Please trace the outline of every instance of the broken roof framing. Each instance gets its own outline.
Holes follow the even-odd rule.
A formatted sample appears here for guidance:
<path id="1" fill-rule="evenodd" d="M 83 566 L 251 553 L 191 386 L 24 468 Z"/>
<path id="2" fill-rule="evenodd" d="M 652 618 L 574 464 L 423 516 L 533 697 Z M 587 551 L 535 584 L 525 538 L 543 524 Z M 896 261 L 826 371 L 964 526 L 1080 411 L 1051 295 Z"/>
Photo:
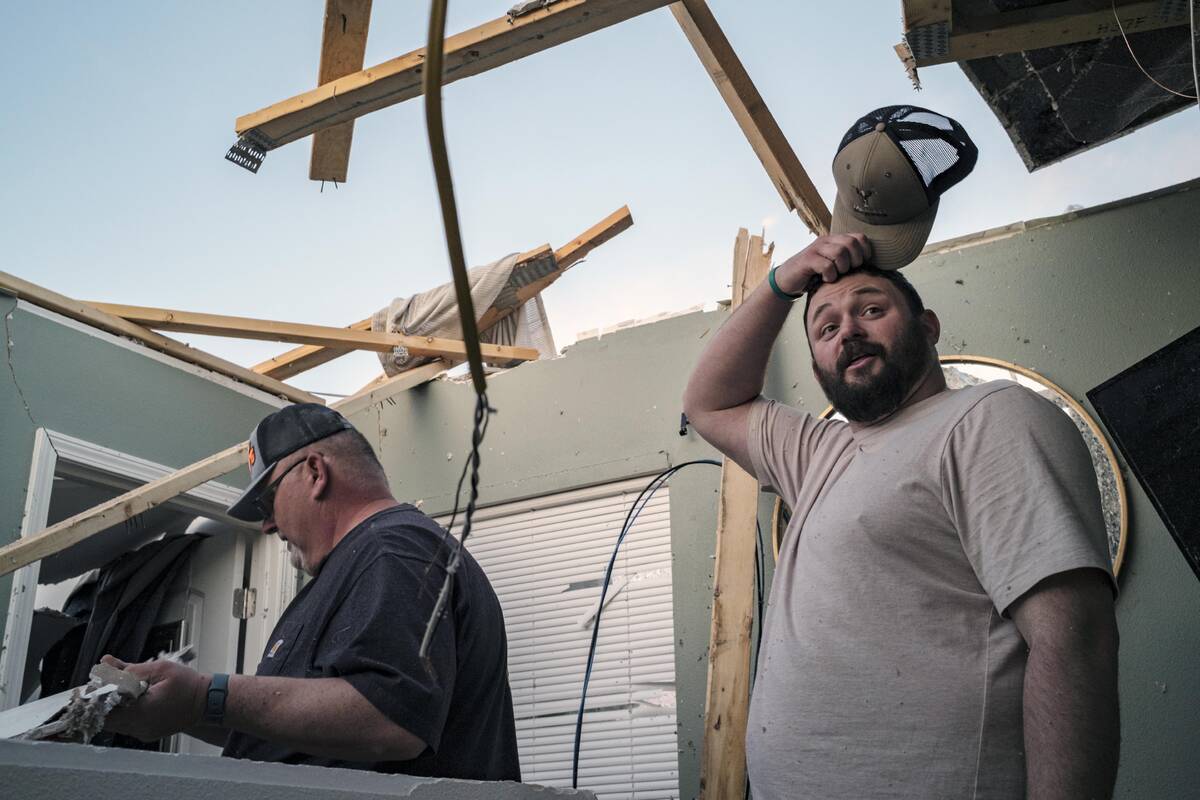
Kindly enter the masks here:
<path id="1" fill-rule="evenodd" d="M 356 348 L 386 351 L 401 345 L 415 354 L 443 359 L 368 386 L 334 406 L 345 413 L 430 380 L 465 354 L 464 342 L 372 332 L 366 320 L 338 328 L 110 304 L 86 304 L 4 275 L 3 290 L 297 402 L 321 400 L 280 381 Z M 468 77 L 668 5 L 783 200 L 815 234 L 829 231 L 830 213 L 704 0 L 552 0 L 513 9 L 507 16 L 446 39 L 444 83 Z M 362 71 L 371 0 L 327 0 L 318 88 L 238 119 L 236 128 L 240 138 L 229 159 L 255 170 L 267 151 L 308 135 L 315 135 L 309 176 L 316 180 L 345 180 L 355 118 L 421 94 L 422 49 Z M 0 549 L 0 576 L 48 556 L 240 466 L 247 446 L 238 444 Z M 738 796 L 744 784 L 745 765 L 741 742 L 748 703 L 749 635 L 710 659 L 710 684 L 718 695 L 707 703 L 709 716 L 743 720 L 739 725 L 711 726 L 705 738 L 705 773 L 714 777 L 711 797 Z M 292 342 L 304 345 L 249 369 L 221 361 L 149 330 L 174 330 Z M 522 301 L 532 298 L 594 247 L 633 224 L 628 209 L 622 209 L 553 255 L 558 263 L 553 273 L 523 289 Z M 713 631 L 741 629 L 752 591 L 752 576 L 741 569 L 721 581 L 727 599 L 742 598 L 747 602 L 714 608 Z M 735 265 L 735 282 L 748 290 L 755 282 L 746 270 L 752 260 L 759 280 L 770 262 L 758 241 L 756 259 L 743 231 Z M 723 500 L 752 511 L 758 489 L 752 478 L 721 494 Z M 752 516 L 746 515 L 736 534 L 720 537 L 726 546 L 737 548 L 755 540 Z M 501 360 L 535 359 L 536 352 L 484 345 L 485 356 Z M 506 313 L 491 308 L 480 322 L 481 329 L 498 322 Z M 528 258 L 546 257 L 547 247 L 524 254 Z"/>

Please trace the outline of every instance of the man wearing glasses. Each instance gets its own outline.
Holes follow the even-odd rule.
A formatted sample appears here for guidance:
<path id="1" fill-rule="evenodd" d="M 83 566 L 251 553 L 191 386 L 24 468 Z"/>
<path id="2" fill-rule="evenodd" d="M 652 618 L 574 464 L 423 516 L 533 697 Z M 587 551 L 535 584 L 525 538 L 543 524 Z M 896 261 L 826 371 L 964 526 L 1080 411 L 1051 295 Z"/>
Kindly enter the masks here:
<path id="1" fill-rule="evenodd" d="M 411 505 L 397 502 L 370 444 L 338 412 L 317 404 L 298 404 L 268 415 L 252 431 L 249 450 L 250 486 L 227 512 L 235 518 L 260 523 L 264 534 L 276 534 L 286 543 L 293 565 L 313 577 L 280 617 L 255 675 L 206 675 L 172 662 L 123 663 L 107 655 L 104 659 L 151 684 L 138 701 L 111 713 L 105 727 L 149 741 L 181 731 L 224 746 L 223 755 L 251 760 L 356 768 L 430 776 L 491 780 L 520 780 L 511 696 L 507 676 L 505 627 L 499 602 L 483 571 L 467 552 L 454 576 L 450 601 L 433 639 L 428 666 L 417 655 L 454 542 L 443 529 Z"/>

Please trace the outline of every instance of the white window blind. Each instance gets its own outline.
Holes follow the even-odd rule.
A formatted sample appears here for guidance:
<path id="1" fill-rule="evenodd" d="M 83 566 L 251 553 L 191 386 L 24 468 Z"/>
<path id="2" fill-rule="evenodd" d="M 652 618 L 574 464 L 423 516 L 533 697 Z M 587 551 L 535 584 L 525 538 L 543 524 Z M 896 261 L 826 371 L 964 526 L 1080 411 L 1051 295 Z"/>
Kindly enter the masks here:
<path id="1" fill-rule="evenodd" d="M 639 479 L 478 510 L 468 548 L 486 572 L 503 606 L 508 638 L 509 668 L 523 778 L 527 782 L 569 788 L 576 717 L 595 613 L 605 569 L 628 511 L 649 479 Z M 678 774 L 668 488 L 663 486 L 641 512 L 621 548 L 607 595 L 587 700 L 580 757 L 579 786 L 594 791 L 600 799 L 678 797 Z"/>

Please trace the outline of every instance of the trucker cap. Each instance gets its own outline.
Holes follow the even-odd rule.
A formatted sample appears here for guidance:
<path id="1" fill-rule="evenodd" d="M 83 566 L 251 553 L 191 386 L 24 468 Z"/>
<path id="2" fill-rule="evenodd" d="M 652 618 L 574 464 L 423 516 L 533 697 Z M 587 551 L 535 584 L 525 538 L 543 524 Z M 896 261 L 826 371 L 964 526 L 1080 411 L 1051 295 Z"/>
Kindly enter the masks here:
<path id="1" fill-rule="evenodd" d="M 871 242 L 873 251 L 872 264 L 881 269 L 898 269 L 912 262 L 924 247 L 933 225 L 941 194 L 971 173 L 979 152 L 961 125 L 951 118 L 920 107 L 904 105 L 880 108 L 859 119 L 844 136 L 832 165 L 837 191 L 830 233 L 864 233 Z"/>
<path id="2" fill-rule="evenodd" d="M 267 478 L 280 459 L 312 443 L 353 427 L 340 413 L 321 404 L 303 403 L 285 407 L 261 420 L 251 433 L 249 439 L 248 459 L 251 481 L 249 486 L 227 510 L 228 514 L 237 519 L 253 522 L 261 521 L 263 517 L 254 502 L 266 486 Z"/>

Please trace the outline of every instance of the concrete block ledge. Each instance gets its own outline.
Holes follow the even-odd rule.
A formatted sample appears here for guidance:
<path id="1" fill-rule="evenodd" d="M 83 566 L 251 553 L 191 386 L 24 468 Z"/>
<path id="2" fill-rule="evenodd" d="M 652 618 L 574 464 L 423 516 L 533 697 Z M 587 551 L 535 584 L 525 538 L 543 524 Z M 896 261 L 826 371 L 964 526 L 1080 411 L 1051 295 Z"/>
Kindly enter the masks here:
<path id="1" fill-rule="evenodd" d="M 0 741 L 0 784 L 3 796 L 17 800 L 48 798 L 59 800 L 130 800 L 143 797 L 158 797 L 176 800 L 359 800 L 382 797 L 426 800 L 594 800 L 594 793 L 510 782 L 485 782 L 388 775 L 354 770 L 262 763 L 206 756 L 168 754 L 45 742 Z"/>

